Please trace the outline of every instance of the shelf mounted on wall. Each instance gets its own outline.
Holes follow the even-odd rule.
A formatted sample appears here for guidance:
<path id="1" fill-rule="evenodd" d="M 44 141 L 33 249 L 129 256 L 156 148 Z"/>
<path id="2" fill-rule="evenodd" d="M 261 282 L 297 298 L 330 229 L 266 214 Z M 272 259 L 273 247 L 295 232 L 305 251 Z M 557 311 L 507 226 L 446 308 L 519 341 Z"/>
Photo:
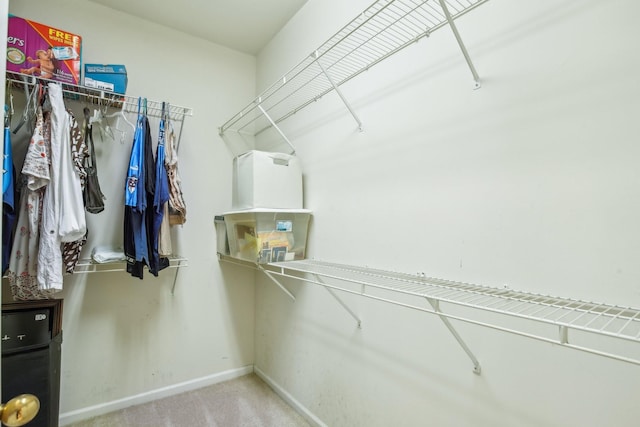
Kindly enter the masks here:
<path id="1" fill-rule="evenodd" d="M 499 288 L 427 277 L 424 273 L 408 274 L 313 260 L 268 263 L 264 268 L 273 275 L 317 285 L 337 291 L 436 315 L 442 320 L 472 361 L 474 373 L 480 374 L 479 362 L 452 326 L 451 321 L 466 323 L 516 335 L 640 366 L 640 309 L 635 308 L 518 291 L 508 288 Z M 442 304 L 450 308 L 446 313 L 442 309 Z"/>
<path id="2" fill-rule="evenodd" d="M 80 259 L 76 265 L 74 270 L 74 274 L 100 273 L 121 272 L 126 272 L 126 261 L 113 261 L 102 263 L 96 262 L 91 259 Z M 179 269 L 188 266 L 188 261 L 186 258 L 177 256 L 171 256 L 167 258 L 169 262 L 167 269 L 175 269 L 171 291 L 172 296 L 174 294 L 179 270 Z"/>
<path id="3" fill-rule="evenodd" d="M 281 122 L 333 91 L 337 92 L 362 131 L 362 123 L 339 88 L 345 83 L 385 59 L 447 25 L 451 28 L 474 79 L 474 88 L 480 88 L 480 79 L 454 21 L 489 0 L 378 0 L 270 86 L 249 104 L 219 127 L 219 133 L 222 137 L 228 130 L 255 136 L 270 128 L 274 128 L 295 153 L 294 147 L 279 126 Z"/>
<path id="4" fill-rule="evenodd" d="M 337 303 L 355 320 L 358 329 L 362 329 L 362 320 L 354 310 L 349 307 L 336 291 L 346 291 L 367 297 L 367 282 L 357 282 L 361 287 L 354 291 L 328 282 L 341 277 L 331 274 L 326 274 L 320 268 L 304 271 L 305 276 L 292 276 L 289 271 L 285 271 L 288 266 L 308 265 L 310 263 L 317 266 L 324 265 L 315 261 L 304 260 L 261 264 L 257 264 L 218 253 L 219 260 L 240 266 L 257 269 L 265 274 L 283 292 L 295 302 L 296 298 L 276 276 L 295 279 L 319 285 L 328 292 Z M 449 320 L 448 316 L 444 314 L 440 308 L 439 300 L 431 298 L 426 298 L 434 310 L 428 311 L 437 314 L 455 339 L 471 360 L 473 364 L 473 373 L 480 375 L 481 367 L 478 360 Z M 381 299 L 382 301 L 391 302 L 393 301 Z"/>
<path id="5" fill-rule="evenodd" d="M 295 300 L 294 296 L 277 277 L 298 281 L 324 287 L 356 321 L 359 329 L 362 325 L 358 315 L 345 304 L 338 294 L 350 294 L 438 316 L 473 363 L 473 373 L 481 374 L 481 364 L 453 326 L 452 321 L 474 325 L 552 344 L 562 347 L 640 366 L 640 308 L 615 305 L 519 291 L 504 287 L 493 287 L 427 277 L 424 273 L 410 274 L 314 260 L 298 260 L 263 264 L 258 267 L 291 298 Z M 219 260 L 245 267 L 256 268 L 255 264 L 219 254 Z M 445 313 L 443 306 L 449 309 Z"/>
<path id="6" fill-rule="evenodd" d="M 6 71 L 6 81 L 17 88 L 22 89 L 28 94 L 31 88 L 35 87 L 40 82 L 46 83 L 53 82 L 61 85 L 63 94 L 66 100 L 79 100 L 93 104 L 116 108 L 123 112 L 134 114 L 138 114 L 138 103 L 139 97 L 120 94 L 108 91 L 60 82 L 39 77 Z M 185 117 L 193 115 L 193 108 L 164 103 L 164 109 L 169 108 L 168 112 L 171 119 L 180 124 L 176 145 L 179 146 L 182 134 L 183 126 Z M 153 117 L 161 117 L 163 112 L 163 102 L 151 100 L 147 99 L 147 115 Z"/>

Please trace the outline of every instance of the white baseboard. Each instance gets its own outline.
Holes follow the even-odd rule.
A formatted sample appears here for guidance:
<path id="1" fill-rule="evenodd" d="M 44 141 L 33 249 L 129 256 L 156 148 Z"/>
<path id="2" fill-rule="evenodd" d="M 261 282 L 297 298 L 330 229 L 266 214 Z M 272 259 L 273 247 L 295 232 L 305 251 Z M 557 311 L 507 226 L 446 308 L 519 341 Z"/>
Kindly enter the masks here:
<path id="1" fill-rule="evenodd" d="M 322 421 L 292 396 L 283 388 L 256 366 L 254 366 L 254 373 L 258 376 L 273 389 L 276 394 L 277 394 L 309 422 L 312 426 L 319 427 L 328 427 Z"/>
<path id="2" fill-rule="evenodd" d="M 159 399 L 194 390 L 204 387 L 250 374 L 254 371 L 254 367 L 251 365 L 230 370 L 204 377 L 168 386 L 125 398 L 81 409 L 60 414 L 59 425 L 63 426 L 122 409 L 132 406 L 147 403 Z"/>

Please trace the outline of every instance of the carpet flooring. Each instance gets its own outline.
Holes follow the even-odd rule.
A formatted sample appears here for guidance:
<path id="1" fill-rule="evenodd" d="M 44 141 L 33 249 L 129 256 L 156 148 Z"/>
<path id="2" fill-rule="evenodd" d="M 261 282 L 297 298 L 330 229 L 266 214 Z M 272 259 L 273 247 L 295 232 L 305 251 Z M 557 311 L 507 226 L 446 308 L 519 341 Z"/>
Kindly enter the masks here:
<path id="1" fill-rule="evenodd" d="M 306 420 L 277 395 L 267 384 L 253 373 L 242 377 L 178 395 L 161 399 L 68 425 L 68 427 L 270 427 L 308 427 Z"/>

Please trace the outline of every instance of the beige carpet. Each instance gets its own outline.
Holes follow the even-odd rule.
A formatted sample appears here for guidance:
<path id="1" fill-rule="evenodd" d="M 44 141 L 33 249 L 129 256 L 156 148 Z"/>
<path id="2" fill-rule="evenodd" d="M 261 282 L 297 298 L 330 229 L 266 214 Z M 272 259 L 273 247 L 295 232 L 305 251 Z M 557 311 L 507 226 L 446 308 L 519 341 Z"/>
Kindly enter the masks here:
<path id="1" fill-rule="evenodd" d="M 165 398 L 69 425 L 73 427 L 140 427 L 145 426 L 156 427 L 310 427 L 303 417 L 285 403 L 270 387 L 253 373 L 239 378 L 175 396 Z"/>

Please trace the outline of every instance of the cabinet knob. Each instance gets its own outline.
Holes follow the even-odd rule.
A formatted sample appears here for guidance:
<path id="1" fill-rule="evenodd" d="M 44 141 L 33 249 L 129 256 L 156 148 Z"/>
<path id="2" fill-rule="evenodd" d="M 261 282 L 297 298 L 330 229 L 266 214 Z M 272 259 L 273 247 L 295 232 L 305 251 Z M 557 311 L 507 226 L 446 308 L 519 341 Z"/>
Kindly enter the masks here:
<path id="1" fill-rule="evenodd" d="M 36 396 L 29 394 L 22 394 L 15 397 L 5 404 L 0 404 L 0 419 L 3 425 L 10 427 L 17 427 L 22 426 L 33 420 L 38 413 L 40 406 L 39 400 Z"/>

